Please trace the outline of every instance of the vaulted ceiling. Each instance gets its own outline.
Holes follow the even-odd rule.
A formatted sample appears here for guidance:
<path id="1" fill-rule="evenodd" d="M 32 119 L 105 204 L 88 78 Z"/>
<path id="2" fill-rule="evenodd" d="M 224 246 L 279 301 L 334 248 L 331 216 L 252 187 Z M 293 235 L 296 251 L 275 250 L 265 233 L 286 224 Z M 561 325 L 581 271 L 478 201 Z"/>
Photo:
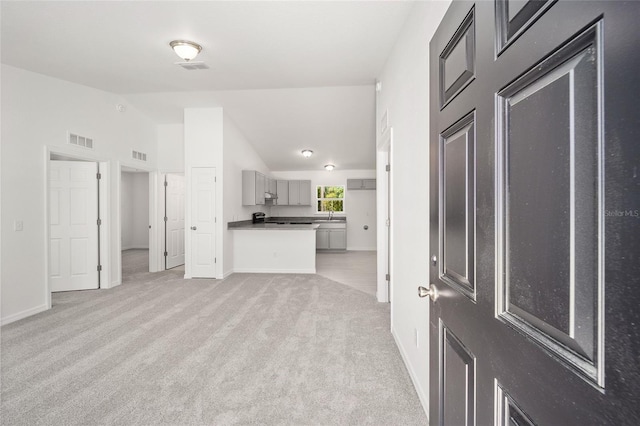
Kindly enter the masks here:
<path id="1" fill-rule="evenodd" d="M 182 123 L 182 108 L 222 106 L 272 170 L 302 170 L 317 167 L 315 163 L 303 161 L 298 154 L 303 147 L 330 154 L 339 167 L 356 169 L 373 168 L 375 164 L 375 83 L 413 5 L 409 2 L 259 1 L 255 2 L 181 1 L 2 1 L 1 6 L 1 63 L 119 94 L 158 123 Z M 205 62 L 210 68 L 206 70 L 187 71 L 176 65 L 179 59 L 167 44 L 174 39 L 193 40 L 204 47 L 197 59 Z"/>

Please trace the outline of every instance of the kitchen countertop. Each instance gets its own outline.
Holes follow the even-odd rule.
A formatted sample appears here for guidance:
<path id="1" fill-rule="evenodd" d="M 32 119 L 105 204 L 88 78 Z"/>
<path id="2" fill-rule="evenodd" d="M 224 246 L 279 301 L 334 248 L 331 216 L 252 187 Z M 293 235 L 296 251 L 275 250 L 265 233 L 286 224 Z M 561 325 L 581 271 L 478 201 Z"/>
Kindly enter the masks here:
<path id="1" fill-rule="evenodd" d="M 246 221 L 247 223 L 232 226 L 228 226 L 230 230 L 279 230 L 277 231 L 286 230 L 315 230 L 321 225 L 317 224 L 289 224 L 267 223 L 251 223 L 251 221 Z"/>
<path id="2" fill-rule="evenodd" d="M 265 219 L 265 223 L 258 223 L 254 224 L 251 220 L 232 222 L 228 222 L 228 229 L 233 230 L 314 230 L 324 223 L 346 223 L 346 217 L 335 217 L 330 221 L 324 217 L 270 217 Z"/>

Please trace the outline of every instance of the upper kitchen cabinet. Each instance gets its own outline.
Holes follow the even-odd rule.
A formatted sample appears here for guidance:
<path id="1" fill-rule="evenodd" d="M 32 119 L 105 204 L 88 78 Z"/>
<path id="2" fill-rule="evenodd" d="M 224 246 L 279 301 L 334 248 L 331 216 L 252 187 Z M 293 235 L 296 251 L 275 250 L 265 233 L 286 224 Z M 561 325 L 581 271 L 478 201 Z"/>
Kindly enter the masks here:
<path id="1" fill-rule="evenodd" d="M 347 190 L 376 190 L 376 179 L 347 179 Z"/>
<path id="2" fill-rule="evenodd" d="M 275 179 L 267 178 L 268 183 L 268 187 L 266 191 L 272 194 L 277 194 L 277 182 Z"/>
<path id="3" fill-rule="evenodd" d="M 265 196 L 267 181 L 266 177 L 262 174 L 256 171 L 246 170 L 242 170 L 242 205 L 265 205 Z"/>
<path id="4" fill-rule="evenodd" d="M 283 180 L 276 180 L 276 188 L 277 198 L 275 204 L 280 205 L 289 205 L 289 181 Z"/>
<path id="5" fill-rule="evenodd" d="M 289 201 L 288 205 L 302 205 L 307 206 L 311 205 L 311 180 L 292 180 L 288 181 L 289 191 Z"/>

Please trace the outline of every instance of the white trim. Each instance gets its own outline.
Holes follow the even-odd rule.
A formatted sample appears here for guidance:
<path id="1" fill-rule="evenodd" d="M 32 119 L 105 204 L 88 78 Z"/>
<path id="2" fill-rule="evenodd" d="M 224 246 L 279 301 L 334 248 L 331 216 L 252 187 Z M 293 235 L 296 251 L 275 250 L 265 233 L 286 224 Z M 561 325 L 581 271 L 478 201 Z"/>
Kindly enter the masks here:
<path id="1" fill-rule="evenodd" d="M 125 247 L 121 247 L 121 251 L 131 250 L 136 249 L 143 249 L 148 250 L 151 248 L 148 246 L 127 246 Z"/>
<path id="2" fill-rule="evenodd" d="M 377 248 L 375 247 L 347 247 L 346 251 L 377 251 Z"/>
<path id="3" fill-rule="evenodd" d="M 389 127 L 385 133 L 381 136 L 377 143 L 376 176 L 378 183 L 376 192 L 377 240 L 377 288 L 376 295 L 378 302 L 389 303 L 389 295 L 392 289 L 393 275 L 392 271 L 393 259 L 393 189 L 393 173 L 394 167 L 392 158 L 393 142 L 393 128 Z M 392 279 L 387 283 L 386 278 L 387 272 Z M 391 168 L 388 176 L 386 166 L 388 163 Z M 387 218 L 390 220 L 389 231 L 387 228 L 386 222 Z M 389 215 L 387 216 L 387 209 L 389 209 Z M 392 302 L 391 312 L 394 308 Z M 393 313 L 390 320 L 393 321 Z"/>
<path id="4" fill-rule="evenodd" d="M 109 288 L 112 288 L 122 284 L 121 280 L 118 280 L 111 282 Z"/>
<path id="5" fill-rule="evenodd" d="M 402 359 L 408 372 L 415 389 L 420 401 L 424 412 L 429 420 L 429 406 L 428 395 L 423 389 L 420 384 L 420 380 L 416 376 L 408 360 L 408 357 L 405 350 L 401 340 L 396 334 L 393 329 L 391 333 L 399 350 Z"/>
<path id="6" fill-rule="evenodd" d="M 39 306 L 32 308 L 13 314 L 1 319 L 0 324 L 3 326 L 11 323 L 45 311 L 51 308 L 44 304 Z"/>
<path id="7" fill-rule="evenodd" d="M 230 270 L 228 271 L 223 274 L 223 278 L 221 279 L 225 279 L 227 278 L 235 272 L 232 270 Z"/>

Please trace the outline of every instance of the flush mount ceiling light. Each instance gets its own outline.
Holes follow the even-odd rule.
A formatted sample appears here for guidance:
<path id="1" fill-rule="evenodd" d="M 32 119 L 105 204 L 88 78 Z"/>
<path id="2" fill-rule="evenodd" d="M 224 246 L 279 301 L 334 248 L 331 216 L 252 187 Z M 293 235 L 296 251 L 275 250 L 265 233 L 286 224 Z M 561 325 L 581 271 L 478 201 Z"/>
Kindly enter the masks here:
<path id="1" fill-rule="evenodd" d="M 313 155 L 313 151 L 308 149 L 304 149 L 306 150 L 302 150 L 301 152 L 304 157 L 307 158 L 311 157 Z"/>
<path id="2" fill-rule="evenodd" d="M 170 42 L 170 45 L 178 56 L 188 62 L 189 61 L 194 59 L 202 49 L 200 45 L 194 42 L 183 40 L 175 40 Z"/>
<path id="3" fill-rule="evenodd" d="M 335 167 L 336 166 L 332 164 L 328 164 L 323 167 L 328 171 L 332 171 Z"/>

